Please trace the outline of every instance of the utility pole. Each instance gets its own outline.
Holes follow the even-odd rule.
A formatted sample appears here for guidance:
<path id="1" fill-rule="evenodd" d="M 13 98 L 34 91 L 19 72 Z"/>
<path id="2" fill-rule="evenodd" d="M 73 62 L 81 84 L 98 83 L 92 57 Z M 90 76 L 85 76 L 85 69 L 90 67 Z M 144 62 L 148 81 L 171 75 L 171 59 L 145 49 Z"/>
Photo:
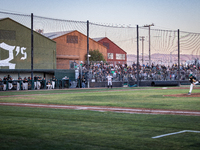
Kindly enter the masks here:
<path id="1" fill-rule="evenodd" d="M 149 25 L 144 25 L 144 27 L 148 27 L 149 29 L 149 66 L 151 66 L 151 53 L 150 44 L 151 46 L 150 39 L 150 27 L 155 25 L 153 23 Z"/>
<path id="2" fill-rule="evenodd" d="M 144 56 L 144 38 L 146 37 L 142 36 L 139 38 L 141 38 L 140 41 L 142 41 L 142 64 L 143 66 Z"/>

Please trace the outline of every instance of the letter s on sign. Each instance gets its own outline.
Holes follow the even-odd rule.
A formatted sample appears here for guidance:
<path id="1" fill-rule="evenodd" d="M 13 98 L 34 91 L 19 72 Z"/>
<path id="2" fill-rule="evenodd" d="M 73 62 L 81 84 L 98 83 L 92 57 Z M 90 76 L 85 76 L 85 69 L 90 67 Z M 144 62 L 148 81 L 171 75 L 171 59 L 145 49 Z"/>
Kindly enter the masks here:
<path id="1" fill-rule="evenodd" d="M 23 51 L 27 49 L 23 47 L 21 47 L 21 54 L 25 55 L 23 56 L 25 57 L 21 57 L 21 60 L 23 60 L 27 59 L 27 53 Z"/>

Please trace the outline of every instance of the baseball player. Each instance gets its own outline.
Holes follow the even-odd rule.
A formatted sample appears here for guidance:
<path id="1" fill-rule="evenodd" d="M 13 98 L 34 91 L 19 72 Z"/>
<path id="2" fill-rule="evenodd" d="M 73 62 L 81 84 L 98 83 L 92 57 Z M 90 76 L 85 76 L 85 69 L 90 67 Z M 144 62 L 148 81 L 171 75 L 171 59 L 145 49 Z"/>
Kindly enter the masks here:
<path id="1" fill-rule="evenodd" d="M 191 74 L 189 76 L 189 81 L 191 82 L 190 89 L 188 95 L 191 95 L 192 89 L 193 91 L 193 86 L 194 86 L 200 82 L 198 81 L 197 81 L 196 77 Z"/>
<path id="2" fill-rule="evenodd" d="M 6 84 L 7 80 L 7 78 L 8 77 L 4 76 L 3 81 L 3 86 L 4 84 L 3 90 L 5 91 L 7 87 L 7 82 Z"/>
<path id="3" fill-rule="evenodd" d="M 34 80 L 34 89 L 37 89 L 38 85 L 37 86 L 38 79 L 37 75 L 35 75 Z"/>
<path id="4" fill-rule="evenodd" d="M 57 80 L 54 75 L 52 78 L 52 89 L 55 89 L 55 84 Z"/>
<path id="5" fill-rule="evenodd" d="M 111 74 L 108 74 L 107 78 L 106 76 L 108 83 L 108 89 L 110 85 L 112 89 L 112 79 L 113 77 L 109 75 Z"/>

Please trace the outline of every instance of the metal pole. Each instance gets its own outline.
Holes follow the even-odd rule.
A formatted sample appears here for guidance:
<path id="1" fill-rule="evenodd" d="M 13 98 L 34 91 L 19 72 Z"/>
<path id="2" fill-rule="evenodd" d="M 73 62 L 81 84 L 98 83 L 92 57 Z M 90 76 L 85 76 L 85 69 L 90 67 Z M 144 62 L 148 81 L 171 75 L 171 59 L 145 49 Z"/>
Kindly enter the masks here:
<path id="1" fill-rule="evenodd" d="M 154 26 L 153 22 L 151 25 L 144 25 L 144 27 L 148 27 L 149 29 L 149 66 L 151 66 L 151 50 L 150 46 L 151 48 L 150 37 L 150 26 Z"/>
<path id="2" fill-rule="evenodd" d="M 139 29 L 137 24 L 137 87 L 139 87 Z"/>
<path id="3" fill-rule="evenodd" d="M 178 28 L 178 84 L 180 87 L 180 32 Z"/>
<path id="4" fill-rule="evenodd" d="M 31 13 L 31 78 L 32 81 L 31 84 L 32 82 L 31 87 L 32 91 L 34 88 L 33 73 L 33 13 Z"/>
<path id="5" fill-rule="evenodd" d="M 142 66 L 144 62 L 144 38 L 146 37 L 142 36 L 141 38 L 142 44 Z"/>
<path id="6" fill-rule="evenodd" d="M 149 66 L 151 66 L 151 49 L 150 46 L 151 48 L 150 37 L 150 24 L 149 26 Z"/>
<path id="7" fill-rule="evenodd" d="M 89 87 L 89 22 L 87 19 L 87 66 L 88 72 L 87 77 L 88 89 Z"/>

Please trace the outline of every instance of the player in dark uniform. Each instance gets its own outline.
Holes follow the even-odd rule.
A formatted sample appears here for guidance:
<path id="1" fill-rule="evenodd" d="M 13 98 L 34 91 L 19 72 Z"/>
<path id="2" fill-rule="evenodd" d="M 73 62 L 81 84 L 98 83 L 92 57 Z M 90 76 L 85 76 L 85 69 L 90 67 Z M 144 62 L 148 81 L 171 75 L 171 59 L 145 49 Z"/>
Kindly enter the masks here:
<path id="1" fill-rule="evenodd" d="M 191 74 L 189 76 L 189 80 L 191 84 L 190 87 L 190 89 L 188 95 L 191 95 L 192 89 L 193 91 L 193 86 L 194 86 L 199 83 L 199 82 L 196 77 Z"/>
<path id="2" fill-rule="evenodd" d="M 4 76 L 3 81 L 3 86 L 4 84 L 3 90 L 5 91 L 7 87 L 7 80 L 8 80 L 6 76 Z"/>
<path id="3" fill-rule="evenodd" d="M 54 75 L 52 78 L 52 89 L 55 89 L 55 85 L 57 80 Z"/>

